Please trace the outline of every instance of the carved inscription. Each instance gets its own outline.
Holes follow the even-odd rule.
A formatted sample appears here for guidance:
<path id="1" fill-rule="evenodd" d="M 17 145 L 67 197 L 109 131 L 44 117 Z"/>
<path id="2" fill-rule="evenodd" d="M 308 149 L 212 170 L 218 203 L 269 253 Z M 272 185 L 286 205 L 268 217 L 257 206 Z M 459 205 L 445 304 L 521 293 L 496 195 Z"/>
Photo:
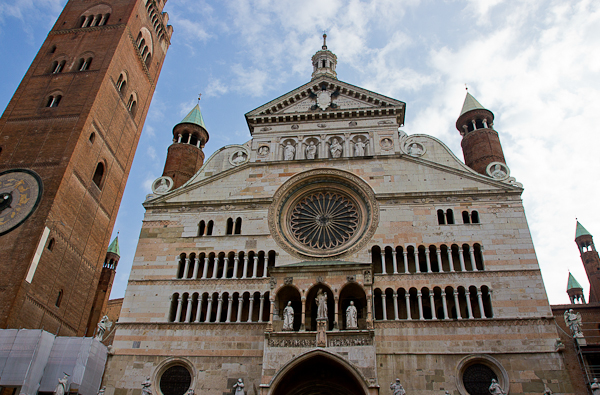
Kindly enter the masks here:
<path id="1" fill-rule="evenodd" d="M 268 339 L 268 347 L 315 347 L 315 339 Z"/>

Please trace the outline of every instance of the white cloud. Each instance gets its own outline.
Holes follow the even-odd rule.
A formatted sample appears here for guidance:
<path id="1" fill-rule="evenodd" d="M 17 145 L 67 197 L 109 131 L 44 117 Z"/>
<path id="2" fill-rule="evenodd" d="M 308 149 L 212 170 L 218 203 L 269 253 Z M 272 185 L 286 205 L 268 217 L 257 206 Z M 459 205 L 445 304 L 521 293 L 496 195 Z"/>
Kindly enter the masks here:
<path id="1" fill-rule="evenodd" d="M 206 88 L 205 90 L 205 94 L 207 97 L 214 96 L 220 96 L 228 92 L 230 88 L 226 86 L 221 80 L 222 79 L 213 79 L 215 78 L 211 79 L 209 84 Z"/>

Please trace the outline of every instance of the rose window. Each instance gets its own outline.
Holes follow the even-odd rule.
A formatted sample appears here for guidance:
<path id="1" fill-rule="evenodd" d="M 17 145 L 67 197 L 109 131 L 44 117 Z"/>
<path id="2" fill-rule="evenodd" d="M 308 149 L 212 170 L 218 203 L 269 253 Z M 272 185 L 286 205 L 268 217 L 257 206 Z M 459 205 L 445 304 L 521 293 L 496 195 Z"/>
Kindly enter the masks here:
<path id="1" fill-rule="evenodd" d="M 294 238 L 302 244 L 312 249 L 323 250 L 335 249 L 345 243 L 353 237 L 359 226 L 359 213 L 355 204 L 346 197 L 338 193 L 324 192 L 318 192 L 304 198 L 295 205 L 290 216 L 290 227 Z"/>

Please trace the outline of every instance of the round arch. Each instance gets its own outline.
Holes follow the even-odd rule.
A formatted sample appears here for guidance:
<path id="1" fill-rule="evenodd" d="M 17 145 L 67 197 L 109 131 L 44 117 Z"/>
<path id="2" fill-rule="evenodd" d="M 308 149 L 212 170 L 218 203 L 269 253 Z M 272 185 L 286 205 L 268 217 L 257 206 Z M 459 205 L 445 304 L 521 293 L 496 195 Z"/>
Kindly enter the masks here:
<path id="1" fill-rule="evenodd" d="M 317 331 L 317 314 L 318 310 L 316 301 L 316 297 L 320 288 L 327 296 L 327 306 L 328 326 L 327 330 L 333 330 L 336 322 L 335 311 L 335 301 L 334 294 L 329 286 L 324 283 L 318 283 L 308 290 L 306 294 L 305 315 L 305 322 L 306 330 L 311 331 Z"/>
<path id="2" fill-rule="evenodd" d="M 366 378 L 354 366 L 339 356 L 325 350 L 319 349 L 309 351 L 290 361 L 280 369 L 270 382 L 270 389 L 266 395 L 369 395 L 369 389 Z"/>

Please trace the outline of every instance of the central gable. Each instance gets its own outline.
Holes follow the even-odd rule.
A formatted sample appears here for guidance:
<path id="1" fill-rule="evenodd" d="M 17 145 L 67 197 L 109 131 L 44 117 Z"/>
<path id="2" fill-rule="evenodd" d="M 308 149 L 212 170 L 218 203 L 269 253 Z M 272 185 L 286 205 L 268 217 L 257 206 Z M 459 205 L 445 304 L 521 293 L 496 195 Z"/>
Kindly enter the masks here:
<path id="1" fill-rule="evenodd" d="M 405 103 L 397 100 L 338 80 L 327 76 L 323 76 L 312 81 L 265 104 L 245 114 L 252 135 L 255 127 L 299 120 L 311 120 L 339 118 L 363 118 L 389 116 L 395 116 L 399 125 L 404 125 Z"/>

